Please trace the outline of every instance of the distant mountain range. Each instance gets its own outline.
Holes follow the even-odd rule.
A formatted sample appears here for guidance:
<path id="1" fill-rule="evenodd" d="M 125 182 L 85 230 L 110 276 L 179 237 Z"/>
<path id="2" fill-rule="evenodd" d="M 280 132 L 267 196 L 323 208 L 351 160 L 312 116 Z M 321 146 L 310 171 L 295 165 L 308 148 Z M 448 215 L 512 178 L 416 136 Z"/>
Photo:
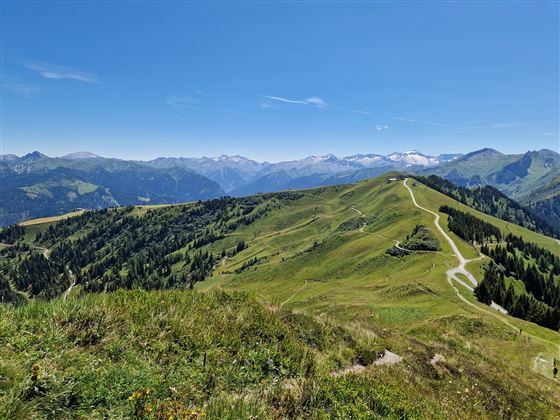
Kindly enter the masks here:
<path id="1" fill-rule="evenodd" d="M 13 155 L 0 155 L 0 179 L 1 183 L 0 224 L 4 225 L 30 218 L 62 213 L 78 208 L 100 208 L 119 205 L 175 203 L 216 197 L 224 195 L 241 196 L 257 193 L 355 182 L 394 170 L 413 173 L 439 175 L 461 186 L 493 185 L 511 197 L 537 210 L 553 223 L 560 223 L 560 185 L 560 154 L 549 150 L 533 151 L 518 155 L 506 155 L 492 149 L 483 149 L 466 155 L 456 154 L 426 155 L 416 150 L 386 155 L 374 154 L 359 154 L 340 158 L 331 154 L 275 163 L 260 162 L 240 156 L 227 156 L 194 158 L 184 157 L 162 157 L 149 161 L 131 161 L 101 157 L 89 152 L 78 152 L 59 157 L 49 157 L 36 151 L 21 157 Z"/>
<path id="2" fill-rule="evenodd" d="M 330 154 L 322 156 L 310 156 L 302 159 L 275 163 L 259 162 L 240 156 L 222 156 L 211 158 L 160 158 L 150 161 L 141 163 L 152 167 L 163 168 L 180 167 L 192 170 L 216 182 L 229 194 L 236 196 L 295 188 L 304 188 L 339 183 L 368 178 L 390 170 L 398 169 L 402 170 L 432 166 L 451 161 L 461 156 L 460 154 L 451 154 L 436 156 L 427 156 L 415 150 L 402 153 L 393 153 L 387 156 L 375 154 L 360 154 L 340 158 Z"/>
<path id="3" fill-rule="evenodd" d="M 96 209 L 120 205 L 173 203 L 200 200 L 225 195 L 224 190 L 215 182 L 199 174 L 187 169 L 175 167 L 167 169 L 160 169 L 127 161 L 97 157 L 81 154 L 74 154 L 59 158 L 50 158 L 38 152 L 34 152 L 21 157 L 2 156 L 0 160 L 0 225 L 16 223 L 26 219 L 65 213 L 79 208 Z"/>

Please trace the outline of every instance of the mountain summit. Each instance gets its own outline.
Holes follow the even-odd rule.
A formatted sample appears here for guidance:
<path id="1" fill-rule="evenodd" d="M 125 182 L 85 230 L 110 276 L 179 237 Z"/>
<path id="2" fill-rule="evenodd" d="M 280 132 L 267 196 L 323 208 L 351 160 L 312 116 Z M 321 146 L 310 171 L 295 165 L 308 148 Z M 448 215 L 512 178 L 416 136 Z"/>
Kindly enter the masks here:
<path id="1" fill-rule="evenodd" d="M 62 157 L 62 158 L 67 159 L 86 159 L 97 158 L 101 157 L 93 153 L 86 151 L 82 151 L 84 152 L 77 152 L 68 154 Z"/>

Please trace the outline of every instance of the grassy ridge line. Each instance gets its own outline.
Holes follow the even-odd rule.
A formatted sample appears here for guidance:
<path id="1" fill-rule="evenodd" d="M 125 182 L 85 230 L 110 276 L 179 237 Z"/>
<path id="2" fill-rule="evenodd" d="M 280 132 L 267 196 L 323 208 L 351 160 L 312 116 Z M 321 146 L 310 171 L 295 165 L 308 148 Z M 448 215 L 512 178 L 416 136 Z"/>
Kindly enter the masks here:
<path id="1" fill-rule="evenodd" d="M 20 226 L 30 226 L 40 224 L 53 223 L 65 219 L 72 217 L 78 216 L 84 212 L 83 210 L 80 211 L 70 212 L 62 215 L 45 217 L 40 218 L 32 219 L 19 223 Z"/>
<path id="2" fill-rule="evenodd" d="M 19 223 L 19 225 L 24 226 L 31 226 L 40 224 L 53 223 L 58 221 L 79 215 L 88 210 L 80 210 L 78 211 L 70 212 L 60 215 L 43 217 L 39 218 L 30 219 Z M 137 205 L 133 206 L 137 209 L 136 215 L 140 215 L 144 214 L 148 210 L 161 208 L 171 206 L 192 204 L 190 201 L 185 203 L 162 204 L 152 205 Z"/>
<path id="3" fill-rule="evenodd" d="M 403 215 L 416 211 L 402 204 L 402 199 L 406 199 L 395 188 L 396 184 L 385 185 L 384 176 L 375 180 L 335 189 L 325 189 L 307 190 L 308 200 L 301 203 L 306 206 L 300 213 L 295 215 L 302 223 L 294 225 L 291 220 L 293 207 L 287 208 L 288 214 L 280 213 L 280 227 L 286 226 L 281 233 L 269 232 L 271 240 L 268 246 L 276 253 L 280 244 L 284 249 L 280 254 L 271 255 L 257 243 L 245 253 L 239 256 L 238 268 L 248 258 L 259 255 L 270 257 L 267 262 L 256 268 L 256 273 L 261 274 L 265 264 L 273 268 L 280 263 L 281 258 L 292 258 L 299 252 L 305 251 L 316 240 L 328 239 L 332 231 L 323 232 L 329 224 L 331 230 L 340 221 L 344 220 L 351 211 L 350 207 L 352 200 L 370 214 L 384 209 L 375 208 L 372 204 L 381 199 L 385 208 L 385 199 L 392 197 L 387 207 L 397 215 L 400 210 Z M 284 289 L 283 296 L 277 296 L 280 302 L 288 298 L 309 279 L 312 287 L 306 288 L 289 301 L 289 304 L 316 305 L 319 299 L 315 292 L 322 288 L 322 295 L 332 296 L 334 306 L 339 304 L 338 294 L 348 294 L 351 301 L 356 299 L 346 285 L 354 284 L 358 287 L 370 287 L 362 283 L 367 272 L 362 269 L 356 270 L 356 274 L 344 278 L 340 276 L 329 284 L 318 284 L 313 278 L 324 279 L 324 272 L 307 269 L 311 276 L 303 276 L 297 280 L 298 284 L 293 289 L 288 282 L 286 287 L 279 285 L 278 290 Z M 426 276 L 429 284 L 440 271 L 440 263 L 446 263 L 446 259 L 439 261 L 426 263 L 421 258 L 411 266 L 404 268 L 403 276 L 391 272 L 391 269 L 400 270 L 393 262 L 386 270 L 385 281 L 406 281 L 406 275 L 423 281 Z M 371 253 L 365 251 L 373 247 L 381 254 L 387 245 L 385 241 L 374 241 L 370 239 L 359 243 L 349 243 L 339 248 L 340 252 L 332 252 L 330 260 L 347 259 L 348 264 L 341 265 L 333 264 L 329 274 L 338 269 L 349 271 L 345 266 L 352 265 L 356 250 L 367 259 Z M 379 227 L 400 231 L 392 237 L 401 237 L 408 233 L 411 228 L 408 223 L 395 218 L 394 223 Z M 276 291 L 269 289 L 277 282 L 273 281 L 262 283 L 259 292 L 265 292 L 268 298 L 276 298 Z M 455 241 L 461 246 L 477 255 L 476 249 L 461 241 Z M 311 224 L 313 209 L 319 203 L 318 219 Z M 439 296 L 449 298 L 443 290 L 437 288 L 440 284 L 434 284 Z M 352 238 L 353 232 L 341 237 L 341 243 Z M 224 268 L 237 260 L 235 258 L 224 264 Z M 284 263 L 279 274 L 284 277 L 285 267 Z M 260 233 L 253 232 L 253 236 L 260 236 Z M 447 260 L 451 267 L 453 260 Z M 290 245 L 297 245 L 296 250 Z M 382 233 L 384 237 L 391 237 Z"/>
<path id="4" fill-rule="evenodd" d="M 277 299 L 281 302 L 288 300 L 289 305 L 312 311 L 332 313 L 339 317 L 343 314 L 336 309 L 346 307 L 343 319 L 355 312 L 360 312 L 359 307 L 375 307 L 374 312 L 385 314 L 383 318 L 375 317 L 375 321 L 392 325 L 410 322 L 413 323 L 452 313 L 456 313 L 461 304 L 446 282 L 441 282 L 445 277 L 445 270 L 452 267 L 454 258 L 448 259 L 425 257 L 433 260 L 424 265 L 423 258 L 417 258 L 413 264 L 409 259 L 405 266 L 375 273 L 366 272 L 356 277 L 351 276 L 342 281 L 314 280 L 324 278 L 325 272 L 320 269 L 355 253 L 360 247 L 358 243 L 366 244 L 382 253 L 388 241 L 380 241 L 375 238 L 358 238 L 351 232 L 344 236 L 349 242 L 344 245 L 336 247 L 340 251 L 330 256 L 323 255 L 316 266 L 310 259 L 301 273 L 293 272 L 291 267 L 297 260 L 287 266 L 285 261 L 268 261 L 265 267 L 256 267 L 254 273 L 246 273 L 234 279 L 223 276 L 215 276 L 210 283 L 199 285 L 203 287 L 219 284 L 226 287 L 246 289 L 261 293 L 264 299 Z M 399 302 L 384 303 L 377 293 L 372 293 L 376 288 L 409 287 L 412 278 L 422 282 L 421 289 L 426 285 L 437 293 L 434 305 L 414 299 L 403 299 Z M 407 225 L 412 229 L 415 219 L 408 217 L 406 221 L 400 221 L 380 228 L 394 232 L 388 234 L 365 227 L 364 232 L 383 236 L 379 238 L 399 238 L 401 234 L 394 235 L 395 230 Z M 556 340 L 558 335 L 552 331 L 543 331 L 540 327 L 518 320 L 514 320 L 526 331 L 536 330 L 540 336 Z M 453 238 L 465 254 L 476 258 L 480 255 L 474 247 L 457 238 Z M 379 182 L 353 186 L 345 194 L 365 188 L 372 190 L 381 187 Z M 266 242 L 257 240 L 251 244 L 256 248 L 252 253 L 265 252 Z M 371 209 L 371 202 L 366 203 L 361 198 L 358 203 L 345 201 L 345 207 L 353 205 Z M 407 209 L 409 199 L 406 194 L 402 198 L 408 202 L 399 202 L 399 207 L 407 210 L 406 215 L 415 214 L 414 209 Z M 333 198 L 330 202 L 322 197 L 316 200 L 321 215 L 322 206 L 328 203 L 332 206 L 328 211 L 332 213 Z M 395 193 L 401 199 L 401 194 L 394 185 L 384 186 L 380 190 L 386 188 L 385 192 Z M 524 367 L 533 362 L 534 353 L 525 355 Z M 314 238 L 313 234 L 300 232 L 297 237 L 305 237 L 311 242 Z M 374 286 L 370 288 L 364 280 L 372 275 L 377 276 L 379 280 L 370 279 Z M 437 203 L 435 211 L 439 210 L 438 195 L 430 196 L 430 203 Z M 402 313 L 391 322 L 392 316 L 398 312 Z M 432 223 L 432 219 L 425 216 L 423 221 Z M 343 252 L 344 248 L 353 249 L 349 253 Z M 304 231 L 305 222 L 298 228 Z M 273 268 L 275 263 L 279 265 L 277 271 Z M 466 307 L 467 313 L 473 313 L 470 308 Z M 239 265 L 244 260 L 240 254 Z M 281 230 L 277 235 L 286 236 Z M 291 235 L 295 236 L 297 232 L 292 230 Z M 426 274 L 430 280 L 425 283 Z M 451 248 L 447 245 L 447 250 L 451 253 Z M 446 218 L 442 214 L 442 222 Z M 444 222 L 443 227 L 448 231 Z M 368 253 L 362 258 L 367 258 Z"/>

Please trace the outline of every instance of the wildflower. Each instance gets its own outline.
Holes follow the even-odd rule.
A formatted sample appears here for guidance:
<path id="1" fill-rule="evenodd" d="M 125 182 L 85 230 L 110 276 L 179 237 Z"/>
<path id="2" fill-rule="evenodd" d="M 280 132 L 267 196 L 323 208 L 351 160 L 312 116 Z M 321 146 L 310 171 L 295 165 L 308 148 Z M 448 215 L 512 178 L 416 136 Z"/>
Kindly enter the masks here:
<path id="1" fill-rule="evenodd" d="M 142 396 L 142 392 L 140 391 L 135 391 L 127 398 L 131 401 L 135 399 L 137 399 Z"/>
<path id="2" fill-rule="evenodd" d="M 32 379 L 35 383 L 36 382 L 40 381 L 41 377 L 41 366 L 38 362 L 34 364 L 32 368 Z"/>

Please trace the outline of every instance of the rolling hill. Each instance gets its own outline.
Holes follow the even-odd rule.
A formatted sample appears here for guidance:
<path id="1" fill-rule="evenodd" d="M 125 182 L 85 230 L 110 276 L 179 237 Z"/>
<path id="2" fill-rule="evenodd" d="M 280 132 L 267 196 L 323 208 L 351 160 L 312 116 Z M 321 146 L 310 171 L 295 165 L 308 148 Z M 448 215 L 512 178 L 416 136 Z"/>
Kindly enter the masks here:
<path id="1" fill-rule="evenodd" d="M 394 180 L 396 173 L 353 184 L 159 207 L 131 207 L 84 213 L 58 221 L 48 221 L 0 232 L 13 243 L 2 250 L 3 298 L 28 305 L 2 307 L 1 363 L 0 404 L 8 414 L 66 413 L 70 417 L 94 410 L 100 416 L 131 416 L 148 410 L 202 410 L 211 417 L 324 417 L 414 417 L 437 418 L 507 417 L 554 418 L 560 413 L 558 386 L 551 376 L 552 358 L 558 356 L 560 336 L 556 331 L 504 314 L 475 300 L 472 281 L 482 281 L 489 258 L 481 255 L 479 249 L 449 230 L 449 215 L 439 210 L 446 205 L 495 226 L 504 236 L 510 232 L 560 257 L 560 248 L 555 240 L 477 211 L 418 182 Z M 387 250 L 427 239 L 434 245 L 391 255 Z M 34 340 L 25 361 L 13 349 Z M 22 324 L 37 332 L 33 338 L 20 334 Z M 86 383 L 119 384 L 114 390 L 107 385 L 90 388 Z M 152 289 L 126 292 L 118 289 Z M 45 319 L 49 328 L 39 329 Z"/>

